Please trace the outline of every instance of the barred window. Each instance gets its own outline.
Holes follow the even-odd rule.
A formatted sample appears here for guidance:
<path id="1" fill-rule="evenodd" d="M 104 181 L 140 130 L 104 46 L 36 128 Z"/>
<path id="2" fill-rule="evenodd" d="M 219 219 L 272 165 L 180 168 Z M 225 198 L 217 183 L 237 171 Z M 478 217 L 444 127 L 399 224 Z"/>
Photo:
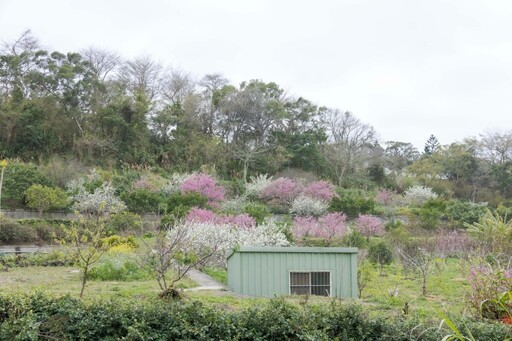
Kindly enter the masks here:
<path id="1" fill-rule="evenodd" d="M 304 295 L 308 294 L 315 295 L 326 296 L 330 296 L 330 272 L 290 272 L 290 294 Z"/>

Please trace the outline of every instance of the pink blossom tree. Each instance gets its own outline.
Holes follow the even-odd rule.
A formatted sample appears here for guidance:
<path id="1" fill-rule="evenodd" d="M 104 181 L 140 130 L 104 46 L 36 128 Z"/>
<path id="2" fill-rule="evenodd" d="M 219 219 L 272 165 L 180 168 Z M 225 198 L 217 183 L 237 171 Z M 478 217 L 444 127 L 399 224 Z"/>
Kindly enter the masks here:
<path id="1" fill-rule="evenodd" d="M 189 213 L 185 219 L 187 222 L 202 223 L 211 223 L 219 225 L 229 225 L 234 226 L 238 228 L 251 229 L 256 225 L 256 220 L 247 214 L 231 215 L 221 216 L 212 211 L 195 207 L 189 211 Z"/>
<path id="2" fill-rule="evenodd" d="M 303 193 L 306 196 L 317 199 L 325 201 L 330 201 L 334 197 L 335 193 L 335 186 L 325 181 L 317 181 L 311 183 L 304 188 Z"/>
<path id="3" fill-rule="evenodd" d="M 210 176 L 206 174 L 202 173 L 198 173 L 190 176 L 183 181 L 180 188 L 183 193 L 192 192 L 196 192 L 201 194 L 208 198 L 210 205 L 216 206 L 217 204 L 225 199 L 225 190 L 222 186 L 218 185 L 214 179 Z"/>
<path id="4" fill-rule="evenodd" d="M 362 235 L 366 236 L 368 238 L 371 236 L 381 236 L 385 234 L 385 230 L 383 225 L 380 219 L 374 216 L 368 215 L 361 215 L 355 220 L 356 227 Z"/>
<path id="5" fill-rule="evenodd" d="M 346 232 L 346 215 L 338 212 L 327 214 L 317 219 L 312 217 L 295 217 L 292 230 L 297 240 L 305 241 L 309 237 L 323 238 L 328 246 L 330 245 L 334 239 L 343 237 Z"/>
<path id="6" fill-rule="evenodd" d="M 268 201 L 273 200 L 277 201 L 277 203 L 286 205 L 290 206 L 293 201 L 302 191 L 302 185 L 299 183 L 289 178 L 278 178 L 265 187 L 263 189 L 260 193 L 260 198 Z"/>
<path id="7" fill-rule="evenodd" d="M 379 204 L 383 205 L 384 206 L 390 206 L 396 198 L 397 196 L 396 192 L 391 191 L 389 190 L 383 189 L 378 192 L 375 198 L 375 201 Z"/>

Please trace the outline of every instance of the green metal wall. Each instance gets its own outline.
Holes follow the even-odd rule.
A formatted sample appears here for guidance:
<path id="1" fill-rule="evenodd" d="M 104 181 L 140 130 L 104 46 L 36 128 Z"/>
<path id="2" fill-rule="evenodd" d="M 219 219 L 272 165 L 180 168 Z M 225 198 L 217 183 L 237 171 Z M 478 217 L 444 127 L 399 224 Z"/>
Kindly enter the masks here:
<path id="1" fill-rule="evenodd" d="M 290 271 L 331 271 L 331 296 L 335 297 L 352 298 L 357 298 L 357 248 L 325 248 L 295 247 L 244 247 L 228 256 L 228 288 L 238 293 L 255 296 L 271 297 L 275 295 L 289 295 L 290 286 L 289 275 Z"/>

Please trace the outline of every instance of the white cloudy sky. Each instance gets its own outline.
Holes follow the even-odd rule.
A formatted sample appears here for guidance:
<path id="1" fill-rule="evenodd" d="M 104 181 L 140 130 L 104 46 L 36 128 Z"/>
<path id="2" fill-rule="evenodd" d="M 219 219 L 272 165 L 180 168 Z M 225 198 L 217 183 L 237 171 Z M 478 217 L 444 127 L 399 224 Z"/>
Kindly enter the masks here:
<path id="1" fill-rule="evenodd" d="M 163 64 L 191 72 L 198 77 L 208 73 L 220 72 L 236 84 L 244 80 L 257 79 L 276 82 L 291 94 L 307 98 L 318 104 L 350 111 L 362 120 L 374 126 L 379 133 L 382 141 L 393 140 L 411 142 L 421 149 L 430 134 L 435 134 L 443 145 L 491 130 L 512 130 L 512 1 L 472 0 L 308 0 L 122 0 L 0 0 L 0 40 L 12 40 L 27 28 L 48 48 L 66 52 L 93 46 L 114 50 L 127 58 L 148 54 Z"/>

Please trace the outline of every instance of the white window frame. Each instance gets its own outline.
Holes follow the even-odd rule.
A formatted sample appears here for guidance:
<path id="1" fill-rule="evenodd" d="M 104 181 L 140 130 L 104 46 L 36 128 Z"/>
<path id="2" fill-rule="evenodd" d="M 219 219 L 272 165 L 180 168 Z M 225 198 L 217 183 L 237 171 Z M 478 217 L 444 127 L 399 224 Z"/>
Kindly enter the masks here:
<path id="1" fill-rule="evenodd" d="M 328 297 L 332 297 L 332 271 L 330 270 L 289 270 L 288 279 L 288 283 L 289 295 L 292 295 L 291 290 L 292 285 L 291 282 L 291 277 L 292 273 L 309 273 L 309 295 L 311 295 L 311 290 L 312 286 L 311 281 L 311 274 L 314 273 L 329 273 L 329 295 L 327 296 L 322 295 L 320 296 Z"/>

